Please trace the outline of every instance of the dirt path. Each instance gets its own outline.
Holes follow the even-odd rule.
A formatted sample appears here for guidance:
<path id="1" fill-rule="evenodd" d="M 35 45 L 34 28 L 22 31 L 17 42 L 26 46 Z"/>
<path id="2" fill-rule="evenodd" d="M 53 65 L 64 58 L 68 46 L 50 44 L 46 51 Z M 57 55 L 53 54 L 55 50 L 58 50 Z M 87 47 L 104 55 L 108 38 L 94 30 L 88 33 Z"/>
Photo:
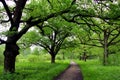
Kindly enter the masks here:
<path id="1" fill-rule="evenodd" d="M 79 67 L 75 62 L 71 62 L 71 63 L 68 69 L 67 68 L 64 72 L 54 79 L 55 80 L 83 80 L 83 77 Z"/>

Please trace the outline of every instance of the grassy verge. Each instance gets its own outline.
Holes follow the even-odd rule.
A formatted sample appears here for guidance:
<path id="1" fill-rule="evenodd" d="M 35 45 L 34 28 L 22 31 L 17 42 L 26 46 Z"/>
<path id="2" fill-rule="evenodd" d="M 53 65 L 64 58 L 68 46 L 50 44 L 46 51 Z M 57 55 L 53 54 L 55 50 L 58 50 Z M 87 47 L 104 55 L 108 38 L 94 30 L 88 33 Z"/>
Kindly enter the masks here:
<path id="1" fill-rule="evenodd" d="M 103 66 L 98 62 L 100 61 L 95 60 L 91 60 L 86 62 L 81 61 L 77 63 L 79 64 L 83 74 L 84 78 L 84 80 L 120 80 L 120 66 Z"/>
<path id="2" fill-rule="evenodd" d="M 69 63 L 69 61 L 57 61 L 57 63 L 53 64 L 49 63 L 51 62 L 43 61 L 45 62 L 31 62 L 33 63 L 29 62 L 17 62 L 16 65 L 16 69 L 17 73 L 4 75 L 2 73 L 2 69 L 0 66 L 0 80 L 54 80 L 52 79 L 56 76 L 66 68 L 67 68 L 67 67 Z"/>

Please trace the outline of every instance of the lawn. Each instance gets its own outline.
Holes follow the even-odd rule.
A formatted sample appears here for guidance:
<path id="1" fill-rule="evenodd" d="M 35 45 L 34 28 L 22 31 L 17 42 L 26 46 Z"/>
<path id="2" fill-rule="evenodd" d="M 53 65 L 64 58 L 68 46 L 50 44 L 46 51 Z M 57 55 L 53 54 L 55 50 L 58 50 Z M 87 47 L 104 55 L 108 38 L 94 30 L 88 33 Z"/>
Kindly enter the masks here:
<path id="1" fill-rule="evenodd" d="M 68 61 L 70 60 L 64 60 L 66 61 L 61 60 L 57 60 L 55 64 L 51 64 L 50 61 L 30 62 L 17 62 L 16 65 L 16 73 L 12 74 L 9 74 L 5 75 L 1 72 L 3 72 L 3 66 L 0 66 L 0 80 L 53 80 L 55 76 L 56 76 L 66 69 L 68 66 L 70 62 Z M 102 66 L 99 61 L 95 60 L 88 60 L 87 62 L 81 61 L 76 61 L 80 66 L 80 68 L 83 74 L 84 78 L 84 80 L 120 80 L 120 66 Z"/>
<path id="2" fill-rule="evenodd" d="M 60 60 L 62 61 L 58 61 L 54 64 L 51 64 L 51 63 L 47 61 L 37 62 L 17 62 L 16 65 L 16 73 L 12 74 L 8 74 L 6 75 L 2 74 L 3 69 L 0 65 L 0 80 L 53 80 L 53 78 L 63 71 L 68 67 L 69 63 L 69 61 L 64 61 Z"/>
<path id="3" fill-rule="evenodd" d="M 84 80 L 120 80 L 120 66 L 102 66 L 99 61 L 95 60 L 88 60 L 87 62 L 81 61 L 77 61 L 79 64 L 83 74 L 84 78 Z"/>

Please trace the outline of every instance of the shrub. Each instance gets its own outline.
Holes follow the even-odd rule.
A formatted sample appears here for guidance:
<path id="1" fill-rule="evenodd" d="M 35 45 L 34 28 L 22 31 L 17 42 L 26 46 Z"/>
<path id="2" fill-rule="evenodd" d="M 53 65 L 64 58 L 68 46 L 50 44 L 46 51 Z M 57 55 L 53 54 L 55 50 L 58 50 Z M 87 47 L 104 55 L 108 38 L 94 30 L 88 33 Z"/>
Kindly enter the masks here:
<path id="1" fill-rule="evenodd" d="M 27 59 L 29 62 L 36 62 L 37 60 L 40 61 L 38 59 L 39 57 L 35 55 L 29 55 Z"/>

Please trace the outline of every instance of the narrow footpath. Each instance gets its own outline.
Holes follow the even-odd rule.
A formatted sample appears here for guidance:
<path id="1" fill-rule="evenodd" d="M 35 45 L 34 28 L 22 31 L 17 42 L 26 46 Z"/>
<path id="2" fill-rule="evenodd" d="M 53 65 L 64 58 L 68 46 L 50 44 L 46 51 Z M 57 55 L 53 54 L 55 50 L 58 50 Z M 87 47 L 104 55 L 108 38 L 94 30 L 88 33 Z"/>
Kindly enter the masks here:
<path id="1" fill-rule="evenodd" d="M 71 62 L 70 66 L 62 73 L 53 80 L 83 80 L 83 79 L 82 73 L 79 67 L 75 62 Z"/>

